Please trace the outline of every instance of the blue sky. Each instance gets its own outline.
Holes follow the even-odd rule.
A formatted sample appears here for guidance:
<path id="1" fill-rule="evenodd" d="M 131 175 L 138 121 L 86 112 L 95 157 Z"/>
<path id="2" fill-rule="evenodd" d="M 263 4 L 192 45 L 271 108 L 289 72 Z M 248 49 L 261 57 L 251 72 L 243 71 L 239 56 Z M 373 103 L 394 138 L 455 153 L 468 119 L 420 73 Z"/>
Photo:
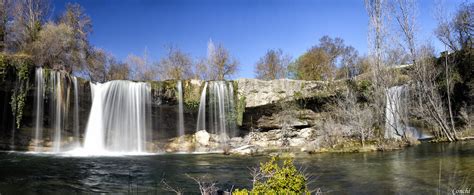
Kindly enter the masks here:
<path id="1" fill-rule="evenodd" d="M 165 46 L 172 44 L 177 46 L 195 58 L 200 58 L 206 56 L 207 42 L 211 39 L 216 43 L 222 43 L 240 62 L 240 71 L 236 77 L 254 78 L 254 64 L 268 49 L 280 48 L 286 53 L 296 58 L 312 46 L 318 43 L 319 38 L 325 35 L 344 38 L 346 44 L 354 46 L 361 54 L 367 53 L 367 38 L 368 20 L 363 0 L 237 0 L 138 0 L 53 0 L 53 13 L 60 14 L 67 2 L 77 2 L 83 6 L 87 14 L 92 18 L 94 30 L 90 38 L 92 44 L 106 50 L 114 55 L 119 59 L 124 60 L 129 54 L 142 55 L 146 47 L 151 60 L 157 60 L 165 54 Z M 434 7 L 434 1 L 430 0 L 419 0 L 418 21 L 421 41 L 431 41 L 439 50 L 443 49 L 432 32 L 436 25 L 433 15 Z M 446 5 L 447 12 L 452 12 L 463 0 L 450 1 Z"/>

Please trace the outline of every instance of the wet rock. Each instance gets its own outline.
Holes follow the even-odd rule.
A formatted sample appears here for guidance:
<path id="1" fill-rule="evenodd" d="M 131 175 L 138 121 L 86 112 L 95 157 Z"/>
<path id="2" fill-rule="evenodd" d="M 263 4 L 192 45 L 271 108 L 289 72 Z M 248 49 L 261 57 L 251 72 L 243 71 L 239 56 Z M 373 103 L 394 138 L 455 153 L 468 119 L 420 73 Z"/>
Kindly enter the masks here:
<path id="1" fill-rule="evenodd" d="M 207 146 L 209 145 L 209 142 L 211 137 L 209 133 L 205 130 L 201 130 L 197 132 L 196 131 L 195 136 L 196 142 L 200 144 L 200 145 Z"/>
<path id="2" fill-rule="evenodd" d="M 192 135 L 183 135 L 183 136 L 170 139 L 169 144 L 168 142 L 165 146 L 165 151 L 168 152 L 193 152 L 196 146 L 194 136 Z"/>
<path id="3" fill-rule="evenodd" d="M 258 148 L 256 146 L 252 145 L 246 145 L 236 148 L 230 150 L 229 153 L 232 154 L 245 155 L 249 155 L 254 154 L 258 152 Z"/>

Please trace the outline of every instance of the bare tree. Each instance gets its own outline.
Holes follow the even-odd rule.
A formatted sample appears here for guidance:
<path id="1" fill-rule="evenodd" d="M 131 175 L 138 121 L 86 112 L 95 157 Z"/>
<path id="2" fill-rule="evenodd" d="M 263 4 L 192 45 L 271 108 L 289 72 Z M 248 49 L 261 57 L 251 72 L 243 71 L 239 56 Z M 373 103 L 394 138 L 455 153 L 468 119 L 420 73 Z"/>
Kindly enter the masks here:
<path id="1" fill-rule="evenodd" d="M 199 186 L 199 188 L 201 195 L 216 195 L 219 189 L 216 182 L 210 181 L 209 177 L 206 175 L 199 177 L 193 177 L 187 174 L 186 175 L 186 176 L 195 181 Z"/>
<path id="2" fill-rule="evenodd" d="M 350 50 L 346 50 L 346 46 L 344 44 L 344 40 L 341 38 L 337 37 L 333 39 L 327 35 L 320 38 L 319 42 L 319 47 L 325 51 L 329 59 L 328 64 L 329 62 L 328 67 L 330 68 L 331 72 L 328 79 L 334 79 L 335 77 L 335 71 L 337 67 L 337 62 L 340 57 L 346 52 L 344 51 L 348 51 Z"/>
<path id="3" fill-rule="evenodd" d="M 35 61 L 39 64 L 58 70 L 70 70 L 70 65 L 68 60 L 69 56 L 69 52 L 72 46 L 73 38 L 73 31 L 69 26 L 62 24 L 57 25 L 53 23 L 47 23 L 39 33 L 37 39 L 32 43 L 32 47 L 27 50 L 34 54 Z"/>
<path id="4" fill-rule="evenodd" d="M 157 75 L 156 71 L 152 66 L 150 61 L 148 58 L 147 50 L 145 49 L 143 56 L 138 56 L 131 54 L 128 56 L 126 61 L 127 63 L 130 67 L 131 73 L 130 77 L 134 80 L 138 80 L 143 81 L 156 79 L 156 75 Z"/>
<path id="5" fill-rule="evenodd" d="M 290 58 L 288 55 L 284 55 L 281 49 L 276 49 L 278 50 L 270 49 L 272 50 L 268 50 L 264 56 L 260 58 L 255 67 L 255 72 L 257 76 L 255 76 L 259 79 L 267 80 L 271 80 L 283 78 L 286 76 L 287 71 L 287 67 L 290 62 Z"/>
<path id="6" fill-rule="evenodd" d="M 224 45 L 219 44 L 215 45 L 211 39 L 208 44 L 207 70 L 208 70 L 209 79 L 214 80 L 224 80 L 236 74 L 238 69 L 239 62 L 235 58 L 231 57 L 227 49 L 222 46 Z"/>
<path id="7" fill-rule="evenodd" d="M 366 139 L 373 136 L 373 127 L 372 129 L 373 121 L 373 114 L 370 108 L 366 105 L 358 102 L 357 94 L 351 89 L 347 89 L 344 94 L 344 98 L 338 99 L 335 109 L 335 112 L 341 123 L 346 124 L 352 128 L 352 133 L 359 138 L 362 146 L 364 146 Z"/>
<path id="8" fill-rule="evenodd" d="M 337 74 L 335 78 L 352 78 L 357 75 L 360 74 L 361 70 L 358 70 L 357 64 L 359 61 L 358 53 L 356 49 L 351 46 L 347 46 L 346 48 L 345 46 L 343 53 L 340 55 L 342 55 L 340 71 L 338 71 L 344 73 L 343 77 L 340 72 L 338 76 Z"/>
<path id="9" fill-rule="evenodd" d="M 206 80 L 210 79 L 209 73 L 207 65 L 207 59 L 199 59 L 194 65 L 195 71 L 194 69 L 195 73 L 194 77 L 195 79 Z"/>
<path id="10" fill-rule="evenodd" d="M 457 11 L 455 15 L 451 18 L 445 13 L 445 7 L 440 0 L 437 3 L 436 17 L 438 24 L 437 28 L 435 29 L 435 33 L 439 40 L 446 45 L 453 51 L 458 51 L 464 48 L 468 48 L 472 47 L 473 42 L 472 38 L 474 30 L 474 3 L 465 3 L 461 4 Z"/>
<path id="11" fill-rule="evenodd" d="M 66 10 L 61 17 L 59 23 L 64 24 L 68 26 L 72 29 L 73 34 L 73 38 L 71 43 L 71 47 L 68 51 L 69 57 L 67 64 L 71 66 L 73 71 L 78 71 L 84 68 L 87 51 L 90 47 L 88 37 L 92 30 L 92 22 L 89 16 L 85 14 L 84 10 L 79 4 L 75 3 L 73 4 L 69 3 L 66 7 Z"/>
<path id="12" fill-rule="evenodd" d="M 422 47 L 418 53 L 420 59 L 417 63 L 417 66 L 413 66 L 412 77 L 415 83 L 414 82 L 413 91 L 417 92 L 413 93 L 414 97 L 414 106 L 413 113 L 421 118 L 428 124 L 434 125 L 435 130 L 434 134 L 439 137 L 445 137 L 450 141 L 455 141 L 457 138 L 454 130 L 450 126 L 447 119 L 446 109 L 438 90 L 437 78 L 440 72 L 438 70 L 434 65 L 433 56 L 433 49 L 429 47 Z"/>
<path id="13" fill-rule="evenodd" d="M 107 80 L 127 80 L 129 77 L 130 72 L 128 64 L 118 61 L 113 56 L 109 56 L 107 62 L 108 60 L 107 64 L 109 65 L 107 69 Z"/>
<path id="14" fill-rule="evenodd" d="M 42 26 L 45 22 L 47 16 L 49 12 L 49 0 L 20 0 L 14 2 L 12 14 L 13 21 L 12 32 L 15 32 L 10 34 L 10 40 L 13 45 L 14 50 L 23 50 L 28 48 L 28 45 L 36 40 L 38 36 Z"/>
<path id="15" fill-rule="evenodd" d="M 449 73 L 446 60 L 446 74 L 448 105 L 449 114 L 451 121 L 451 125 L 448 124 L 445 113 L 445 107 L 437 89 L 437 84 L 435 80 L 430 80 L 435 78 L 439 74 L 437 71 L 427 70 L 425 68 L 434 68 L 427 64 L 434 63 L 430 58 L 434 56 L 429 48 L 423 48 L 419 52 L 416 37 L 416 24 L 415 20 L 416 16 L 416 2 L 413 0 L 397 0 L 393 5 L 393 11 L 399 28 L 402 33 L 404 42 L 402 44 L 408 52 L 409 58 L 416 70 L 413 77 L 419 85 L 414 92 L 423 94 L 414 94 L 423 99 L 427 99 L 429 103 L 428 106 L 418 105 L 424 107 L 430 114 L 425 114 L 424 117 L 429 117 L 436 122 L 437 126 L 442 129 L 443 135 L 447 137 L 450 142 L 457 139 L 450 102 L 449 83 Z"/>
<path id="16" fill-rule="evenodd" d="M 7 41 L 8 25 L 7 25 L 12 15 L 12 11 L 13 3 L 11 0 L 0 0 L 0 51 L 6 51 L 7 47 Z"/>
<path id="17" fill-rule="evenodd" d="M 175 79 L 180 80 L 187 79 L 191 79 L 194 75 L 192 67 L 192 61 L 191 57 L 187 54 L 183 52 L 177 47 L 169 46 L 167 55 L 162 59 L 158 63 L 160 75 L 160 79 L 166 80 L 167 79 Z"/>
<path id="18" fill-rule="evenodd" d="M 81 74 L 85 75 L 90 80 L 94 82 L 103 82 L 111 80 L 125 80 L 129 78 L 130 71 L 128 64 L 118 61 L 114 56 L 100 48 L 89 48 L 87 57 L 86 62 L 85 68 Z"/>
<path id="19" fill-rule="evenodd" d="M 108 55 L 104 50 L 97 48 L 89 48 L 87 57 L 86 62 L 87 60 L 86 67 L 84 71 L 84 72 L 91 81 L 96 82 L 105 82 L 107 79 L 107 68 L 106 66 Z"/>
<path id="20" fill-rule="evenodd" d="M 162 189 L 166 191 L 175 193 L 175 194 L 179 195 L 183 194 L 181 189 L 177 187 L 173 187 L 167 183 L 165 179 L 162 179 L 160 183 L 161 183 L 162 187 Z"/>
<path id="21" fill-rule="evenodd" d="M 392 82 L 393 77 L 387 69 L 387 64 L 390 64 L 387 59 L 386 55 L 388 46 L 389 34 L 387 31 L 387 27 L 390 22 L 388 17 L 389 9 L 386 0 L 365 0 L 365 4 L 369 19 L 369 31 L 368 35 L 369 51 L 368 57 L 372 74 L 372 78 L 371 78 L 373 89 L 373 94 L 371 97 L 372 106 L 374 113 L 374 120 L 378 126 L 382 126 L 385 121 L 385 114 L 386 96 L 388 89 Z"/>

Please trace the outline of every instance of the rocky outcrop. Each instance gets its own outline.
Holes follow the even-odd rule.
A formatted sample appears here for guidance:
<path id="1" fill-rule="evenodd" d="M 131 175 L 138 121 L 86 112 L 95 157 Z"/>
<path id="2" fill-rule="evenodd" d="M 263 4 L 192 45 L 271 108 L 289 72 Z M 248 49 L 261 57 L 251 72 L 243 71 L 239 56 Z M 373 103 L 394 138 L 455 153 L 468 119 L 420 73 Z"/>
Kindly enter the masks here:
<path id="1" fill-rule="evenodd" d="M 248 108 L 268 105 L 269 104 L 274 104 L 281 101 L 290 101 L 300 99 L 310 98 L 318 96 L 322 97 L 335 95 L 337 91 L 341 90 L 345 85 L 341 82 L 313 81 L 283 79 L 267 81 L 255 79 L 239 79 L 235 81 L 238 85 L 238 93 L 239 99 L 245 99 L 245 107 Z"/>
<path id="2" fill-rule="evenodd" d="M 320 114 L 317 110 L 340 90 L 345 86 L 339 82 L 302 81 L 285 79 L 269 81 L 265 81 L 254 79 L 239 79 L 234 81 L 229 81 L 234 86 L 235 106 L 240 133 L 239 137 L 229 138 L 225 143 L 229 148 L 255 152 L 259 151 L 265 146 L 271 147 L 286 144 L 296 147 L 307 141 L 305 136 L 291 136 L 288 142 L 282 143 L 283 129 L 290 129 L 291 134 L 298 134 L 315 125 Z M 166 81 L 148 81 L 151 88 L 151 121 L 153 140 L 166 145 L 166 151 L 202 151 L 223 150 L 221 137 L 202 131 L 196 133 L 196 122 L 200 97 L 205 81 L 195 80 L 188 80 L 182 81 L 183 91 L 185 136 L 181 138 L 176 138 L 177 132 L 178 109 L 176 80 L 168 80 Z M 29 147 L 32 143 L 34 127 L 35 73 L 34 66 L 28 67 L 27 88 L 20 129 L 14 127 L 15 122 L 10 101 L 15 94 L 15 87 L 18 83 L 19 71 L 13 67 L 2 69 L 0 84 L 0 131 L 0 149 L 12 149 L 13 146 L 24 149 Z M 86 127 L 92 102 L 90 82 L 79 78 L 79 121 L 80 137 L 84 137 Z M 44 107 L 43 140 L 39 140 L 46 146 L 50 145 L 54 117 L 51 112 L 52 106 L 47 87 Z M 72 136 L 73 114 L 67 113 L 63 131 L 65 137 Z M 304 105 L 288 108 L 280 103 L 304 101 Z M 258 137 L 264 137 L 262 143 L 248 133 L 251 132 Z M 73 102 L 71 97 L 68 108 L 73 108 Z M 53 70 L 45 69 L 45 76 Z M 64 78 L 71 76 L 63 72 Z M 70 81 L 62 83 L 70 86 Z M 251 145 L 251 147 L 242 147 L 246 145 Z"/>
<path id="3" fill-rule="evenodd" d="M 318 117 L 317 113 L 325 111 L 327 104 L 332 104 L 333 100 L 342 90 L 346 89 L 347 85 L 344 81 L 309 81 L 285 79 L 266 81 L 254 79 L 239 79 L 235 81 L 238 86 L 238 99 L 242 107 L 245 108 L 242 115 L 241 129 L 249 131 L 253 129 L 263 130 L 280 129 L 284 123 L 281 116 L 293 116 L 289 119 L 286 119 L 289 126 L 293 126 L 299 129 L 315 125 L 308 122 L 307 117 L 312 118 Z M 304 113 L 298 113 L 302 110 L 311 110 L 315 112 L 312 116 Z M 290 110 L 294 111 L 288 112 Z"/>
<path id="4" fill-rule="evenodd" d="M 283 128 L 283 126 L 287 126 L 292 128 L 299 129 L 309 127 L 314 125 L 315 121 L 320 115 L 308 109 L 303 109 L 301 110 L 287 110 L 276 113 L 272 113 L 272 115 L 268 116 L 265 115 L 257 120 L 257 128 L 264 131 L 266 130 L 279 129 Z"/>

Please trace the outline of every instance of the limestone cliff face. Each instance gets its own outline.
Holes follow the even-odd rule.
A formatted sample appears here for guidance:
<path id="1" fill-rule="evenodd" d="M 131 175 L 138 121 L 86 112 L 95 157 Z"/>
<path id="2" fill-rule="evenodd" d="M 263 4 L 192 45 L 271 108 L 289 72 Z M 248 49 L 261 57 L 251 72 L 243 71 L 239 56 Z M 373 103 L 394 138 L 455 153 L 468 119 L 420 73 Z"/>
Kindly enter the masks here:
<path id="1" fill-rule="evenodd" d="M 257 129 L 264 131 L 282 128 L 282 121 L 286 113 L 280 111 L 285 110 L 292 110 L 302 117 L 295 118 L 290 125 L 294 129 L 299 129 L 311 127 L 318 115 L 317 113 L 337 92 L 345 87 L 341 82 L 302 81 L 285 79 L 268 81 L 253 79 L 239 79 L 234 81 L 228 81 L 234 86 L 234 96 L 239 132 L 239 136 L 246 136 L 251 129 Z M 15 144 L 16 149 L 27 148 L 31 141 L 34 128 L 35 75 L 33 66 L 29 72 L 25 104 L 20 128 L 15 128 L 15 122 L 10 102 L 14 94 L 15 87 L 18 83 L 18 73 L 14 71 L 5 71 L 0 82 L 0 111 L 0 149 L 11 149 L 11 143 Z M 173 80 L 165 81 L 150 81 L 152 99 L 151 104 L 153 136 L 153 140 L 167 140 L 176 136 L 177 123 L 178 119 L 177 81 Z M 185 134 L 195 134 L 198 114 L 200 96 L 204 86 L 205 81 L 195 80 L 182 80 L 184 112 Z M 84 79 L 78 78 L 79 84 L 79 123 L 81 136 L 84 136 L 86 126 L 92 102 L 91 95 L 90 82 Z M 53 116 L 51 112 L 50 100 L 46 96 L 44 107 L 44 127 L 45 135 L 50 134 Z M 72 135 L 72 114 L 68 114 L 64 128 L 65 135 Z M 50 141 L 51 136 L 43 136 L 46 142 Z M 72 99 L 68 105 L 68 109 L 73 107 Z M 70 76 L 65 74 L 65 78 Z"/>
<path id="2" fill-rule="evenodd" d="M 334 95 L 337 90 L 339 90 L 337 83 L 332 83 L 325 81 L 309 81 L 285 79 L 273 80 L 267 81 L 255 79 L 238 79 L 236 81 L 238 86 L 239 98 L 245 98 L 245 104 L 246 108 L 250 108 L 268 105 L 269 104 L 274 104 L 283 101 L 291 101 L 301 99 L 306 99 L 316 97 L 329 96 Z"/>
<path id="3" fill-rule="evenodd" d="M 238 86 L 238 99 L 245 108 L 242 115 L 242 121 L 241 126 L 242 130 L 259 129 L 267 130 L 272 128 L 277 129 L 281 126 L 280 122 L 282 114 L 277 114 L 285 110 L 299 110 L 308 109 L 317 112 L 323 111 L 326 104 L 330 104 L 332 99 L 341 91 L 347 87 L 344 81 L 334 81 L 330 82 L 324 81 L 310 81 L 283 79 L 266 81 L 255 79 L 239 79 L 235 81 Z"/>

